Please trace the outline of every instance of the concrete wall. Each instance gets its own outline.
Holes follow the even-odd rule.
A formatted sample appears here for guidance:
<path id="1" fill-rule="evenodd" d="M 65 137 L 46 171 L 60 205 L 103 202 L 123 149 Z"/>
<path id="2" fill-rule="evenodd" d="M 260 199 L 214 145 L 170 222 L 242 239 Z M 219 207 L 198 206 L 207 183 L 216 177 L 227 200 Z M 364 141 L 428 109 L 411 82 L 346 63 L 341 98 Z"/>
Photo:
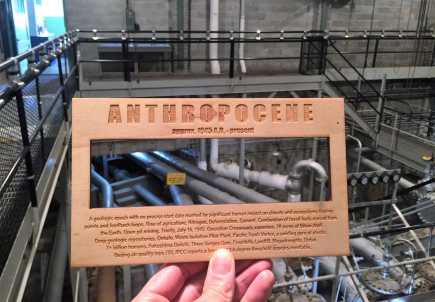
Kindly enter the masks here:
<path id="1" fill-rule="evenodd" d="M 263 30 L 307 30 L 320 27 L 322 16 L 326 17 L 325 28 L 331 30 L 400 29 L 404 30 L 408 29 L 412 30 L 416 28 L 418 13 L 422 0 L 409 1 L 397 0 L 350 0 L 346 5 L 338 7 L 329 5 L 327 9 L 322 10 L 322 0 L 276 0 L 270 1 L 246 0 L 246 31 Z M 68 28 L 94 29 L 110 29 L 119 30 L 125 27 L 125 1 L 105 0 L 70 0 L 65 2 Z M 177 29 L 177 0 L 130 0 L 136 13 L 136 21 L 142 30 L 149 30 L 154 28 L 164 30 L 170 28 Z M 294 56 L 299 56 L 301 45 L 276 43 L 260 45 L 246 44 L 246 57 Z M 220 0 L 220 30 L 238 30 L 239 26 L 240 0 Z M 297 71 L 298 60 L 284 60 L 279 62 L 265 61 L 253 61 L 247 62 L 248 72 L 282 72 Z M 209 0 L 191 0 L 191 29 L 196 30 L 204 30 L 208 28 L 209 19 L 208 14 Z M 404 61 L 397 55 L 387 55 L 377 58 L 380 66 L 398 62 L 402 65 L 409 65 L 413 61 Z M 192 58 L 198 59 L 207 57 L 207 44 L 191 45 Z M 380 46 L 389 49 L 411 49 L 415 47 L 414 42 L 387 42 Z M 203 62 L 192 62 L 192 70 L 196 72 L 208 72 L 208 65 Z M 221 45 L 219 55 L 224 58 L 229 56 L 229 45 Z M 184 1 L 184 26 L 187 31 L 188 17 L 188 1 Z M 364 59 L 362 55 L 351 57 L 358 65 L 362 65 Z M 344 43 L 340 46 L 344 51 L 351 50 L 356 46 Z M 223 73 L 227 71 L 228 63 L 222 62 Z M 92 56 L 97 56 L 96 50 L 85 52 Z M 355 47 L 365 47 L 361 44 Z M 187 55 L 187 48 L 183 51 Z"/>

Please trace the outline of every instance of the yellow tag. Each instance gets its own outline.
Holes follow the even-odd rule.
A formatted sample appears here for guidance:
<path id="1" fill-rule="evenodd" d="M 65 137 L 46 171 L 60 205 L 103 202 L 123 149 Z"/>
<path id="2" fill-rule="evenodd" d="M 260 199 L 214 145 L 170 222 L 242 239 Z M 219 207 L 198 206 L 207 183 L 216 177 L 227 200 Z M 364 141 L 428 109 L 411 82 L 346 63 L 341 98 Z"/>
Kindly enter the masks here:
<path id="1" fill-rule="evenodd" d="M 171 172 L 166 174 L 166 184 L 169 185 L 184 185 L 186 181 L 186 175 L 185 173 L 175 172 Z"/>
<path id="2" fill-rule="evenodd" d="M 430 155 L 423 155 L 422 158 L 422 160 L 426 161 L 430 161 L 434 158 Z"/>

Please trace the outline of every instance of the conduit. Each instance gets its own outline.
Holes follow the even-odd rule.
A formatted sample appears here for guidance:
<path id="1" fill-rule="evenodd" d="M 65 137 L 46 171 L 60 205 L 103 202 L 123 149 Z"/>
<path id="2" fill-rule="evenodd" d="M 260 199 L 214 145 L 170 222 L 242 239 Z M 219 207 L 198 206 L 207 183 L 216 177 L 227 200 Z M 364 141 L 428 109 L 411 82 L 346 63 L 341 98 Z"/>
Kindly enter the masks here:
<path id="1" fill-rule="evenodd" d="M 278 202 L 277 200 L 235 183 L 222 177 L 217 176 L 214 174 L 200 169 L 194 165 L 165 151 L 153 151 L 151 154 L 166 163 L 188 174 L 189 175 L 202 181 L 213 187 L 217 188 L 239 198 L 245 202 L 264 203 Z M 211 200 L 215 201 L 214 199 L 208 198 Z"/>
<path id="2" fill-rule="evenodd" d="M 211 74 L 221 74 L 220 68 L 220 64 L 218 60 L 218 43 L 215 41 L 218 37 L 218 33 L 215 32 L 219 30 L 219 0 L 210 0 L 210 28 L 211 34 L 210 32 L 211 43 L 209 43 L 209 55 L 211 67 Z"/>
<path id="3" fill-rule="evenodd" d="M 187 176 L 185 185 L 188 189 L 197 194 L 201 196 L 205 196 L 207 199 L 211 200 L 215 203 L 242 203 L 242 201 L 231 195 L 221 191 L 203 182 L 192 177 Z M 137 164 L 148 171 L 153 174 L 157 177 L 162 180 L 166 179 L 167 173 L 174 172 L 180 172 L 175 169 L 170 167 L 164 163 L 146 153 L 139 152 L 135 152 L 127 156 L 131 159 Z"/>

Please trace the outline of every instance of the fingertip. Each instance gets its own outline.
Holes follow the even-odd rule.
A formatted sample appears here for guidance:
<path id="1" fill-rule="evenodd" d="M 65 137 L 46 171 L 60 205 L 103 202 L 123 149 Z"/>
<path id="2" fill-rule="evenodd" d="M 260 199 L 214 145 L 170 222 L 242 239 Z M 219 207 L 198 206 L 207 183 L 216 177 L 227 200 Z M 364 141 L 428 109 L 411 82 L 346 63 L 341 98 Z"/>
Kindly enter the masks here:
<path id="1" fill-rule="evenodd" d="M 260 272 L 248 288 L 245 294 L 241 300 L 243 302 L 263 302 L 267 300 L 272 290 L 275 280 L 274 274 L 271 270 L 267 269 Z"/>

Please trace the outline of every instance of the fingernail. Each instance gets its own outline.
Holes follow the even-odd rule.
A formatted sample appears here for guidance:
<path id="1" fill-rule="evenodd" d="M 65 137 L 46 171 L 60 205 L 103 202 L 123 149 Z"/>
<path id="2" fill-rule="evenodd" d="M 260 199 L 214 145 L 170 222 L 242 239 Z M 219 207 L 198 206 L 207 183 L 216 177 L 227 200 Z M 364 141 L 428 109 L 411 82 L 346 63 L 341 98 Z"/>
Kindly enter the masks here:
<path id="1" fill-rule="evenodd" d="M 231 270 L 233 265 L 233 259 L 231 254 L 228 250 L 224 249 L 220 249 L 214 253 L 213 257 L 212 257 L 210 267 L 212 272 L 219 275 L 224 275 L 228 274 Z"/>

